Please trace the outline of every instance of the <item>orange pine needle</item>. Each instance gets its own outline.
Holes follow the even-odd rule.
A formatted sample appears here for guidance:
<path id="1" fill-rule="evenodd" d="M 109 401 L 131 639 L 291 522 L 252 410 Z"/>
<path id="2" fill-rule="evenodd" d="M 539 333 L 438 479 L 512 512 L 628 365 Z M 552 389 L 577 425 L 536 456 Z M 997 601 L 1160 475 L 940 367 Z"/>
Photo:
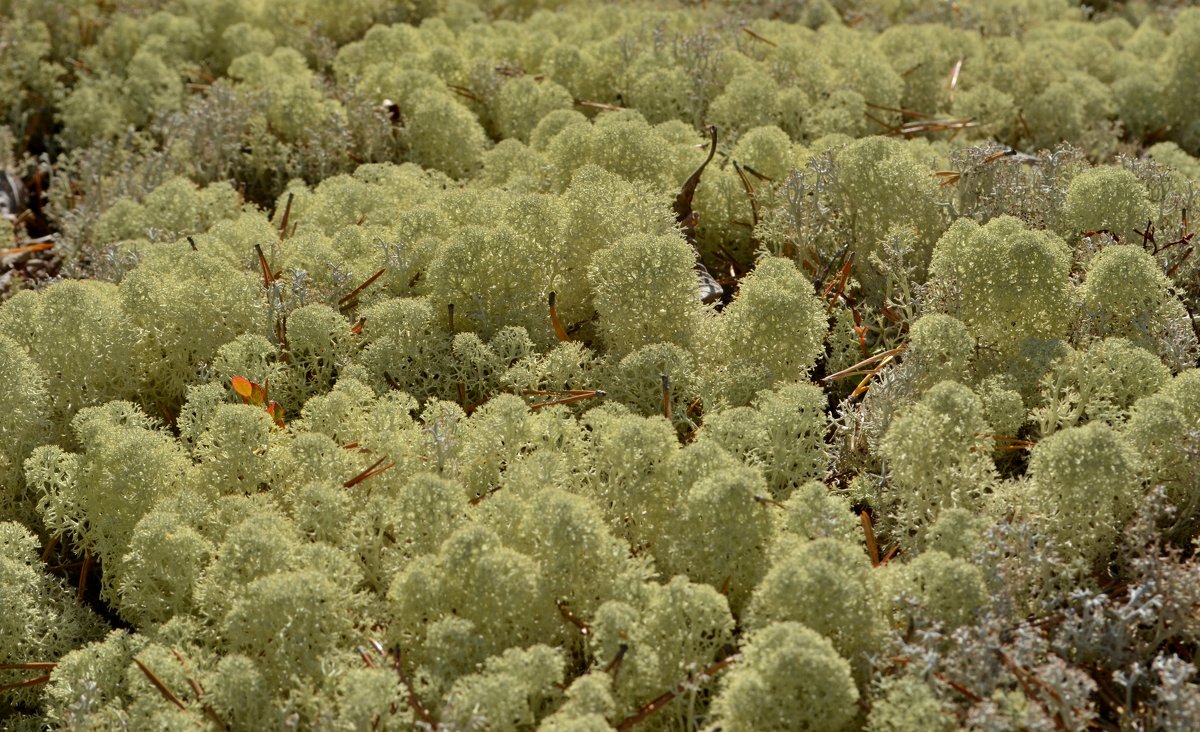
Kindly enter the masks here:
<path id="1" fill-rule="evenodd" d="M 570 339 L 565 328 L 562 323 L 557 312 L 556 303 L 556 293 L 552 290 L 548 296 L 548 304 L 551 321 L 557 338 L 561 342 L 568 342 Z"/>
<path id="2" fill-rule="evenodd" d="M 380 467 L 388 457 L 384 456 L 355 476 L 342 483 L 344 488 L 351 488 L 395 466 L 395 462 Z"/>
<path id="3" fill-rule="evenodd" d="M 378 270 L 352 291 L 338 300 L 339 307 L 345 308 L 347 304 L 364 290 L 372 284 L 386 271 L 386 266 Z"/>
<path id="4" fill-rule="evenodd" d="M 15 255 L 30 252 L 46 251 L 51 249 L 55 246 L 53 242 L 45 242 L 41 243 L 28 245 L 12 248 L 0 249 L 0 256 Z"/>

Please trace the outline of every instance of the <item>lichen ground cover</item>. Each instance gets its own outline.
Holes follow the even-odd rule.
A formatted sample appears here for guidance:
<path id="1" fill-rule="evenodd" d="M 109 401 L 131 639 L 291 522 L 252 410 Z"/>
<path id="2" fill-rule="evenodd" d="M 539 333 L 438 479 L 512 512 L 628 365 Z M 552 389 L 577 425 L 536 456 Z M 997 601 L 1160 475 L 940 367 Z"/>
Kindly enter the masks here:
<path id="1" fill-rule="evenodd" d="M 1194 730 L 1200 717 L 1200 368 L 1200 255 L 1194 255 L 1200 161 L 1200 12 L 1183 2 L 738 0 L 597 3 L 550 0 L 0 0 L 0 548 L 0 728 L 16 730 L 869 730 Z"/>

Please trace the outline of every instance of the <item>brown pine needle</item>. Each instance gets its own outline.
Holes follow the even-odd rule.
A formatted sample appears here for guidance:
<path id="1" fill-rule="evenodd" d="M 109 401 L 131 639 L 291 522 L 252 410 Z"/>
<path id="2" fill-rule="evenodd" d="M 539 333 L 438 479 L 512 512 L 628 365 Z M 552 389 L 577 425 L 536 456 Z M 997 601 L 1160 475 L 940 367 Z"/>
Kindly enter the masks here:
<path id="1" fill-rule="evenodd" d="M 952 68 L 948 76 L 947 88 L 951 92 L 955 91 L 961 72 L 964 60 L 959 58 Z"/>
<path id="2" fill-rule="evenodd" d="M 448 84 L 448 88 L 459 95 L 478 103 L 482 103 L 482 99 L 473 91 L 463 86 Z"/>
<path id="3" fill-rule="evenodd" d="M 887 132 L 889 134 L 899 134 L 900 128 L 887 123 L 865 111 L 864 116 L 883 127 Z"/>
<path id="4" fill-rule="evenodd" d="M 279 232 L 279 239 L 282 241 L 286 239 L 288 235 L 288 225 L 294 198 L 294 192 L 289 192 L 287 198 L 283 215 L 281 221 Z"/>
<path id="5" fill-rule="evenodd" d="M 863 527 L 868 553 L 873 567 L 877 567 L 881 564 L 878 545 L 873 529 L 873 525 L 869 514 L 864 509 L 859 515 L 861 523 Z"/>
<path id="6" fill-rule="evenodd" d="M 923 119 L 928 118 L 928 115 L 916 111 L 882 105 L 866 102 L 865 105 L 871 108 L 900 114 L 901 116 L 916 119 Z"/>
<path id="7" fill-rule="evenodd" d="M 489 497 L 503 488 L 503 486 L 498 486 L 491 488 L 485 492 L 477 495 L 469 500 L 468 504 L 472 506 L 478 505 L 485 499 Z"/>
<path id="8" fill-rule="evenodd" d="M 611 677 L 613 685 L 615 686 L 618 674 L 620 670 L 621 664 L 625 656 L 628 651 L 629 647 L 626 643 L 622 642 L 618 646 L 618 651 L 608 665 L 604 668 L 604 672 Z"/>
<path id="9" fill-rule="evenodd" d="M 182 701 L 152 672 L 138 659 L 134 656 L 133 661 L 163 697 L 180 709 L 182 711 L 186 711 L 186 707 Z"/>
<path id="10" fill-rule="evenodd" d="M 834 306 L 839 298 L 842 294 L 848 282 L 854 257 L 852 251 L 846 258 L 842 266 L 836 279 L 831 282 L 825 289 L 822 296 L 827 302 L 827 314 L 832 312 Z"/>
<path id="11" fill-rule="evenodd" d="M 607 111 L 614 112 L 625 111 L 627 108 L 619 106 L 586 100 L 574 99 L 573 102 L 575 106 L 602 111 Z"/>
<path id="12" fill-rule="evenodd" d="M 962 176 L 960 173 L 952 171 L 940 171 L 933 174 L 936 177 L 942 178 L 939 184 L 942 188 L 953 184 L 960 180 Z"/>
<path id="13" fill-rule="evenodd" d="M 877 361 L 884 360 L 893 356 L 897 355 L 905 350 L 907 345 L 903 344 L 892 349 L 878 353 L 853 365 L 833 374 L 823 377 L 820 381 L 823 383 L 831 383 L 847 376 L 858 375 L 864 373 L 861 369 Z M 877 372 L 872 369 L 871 374 Z"/>
<path id="14" fill-rule="evenodd" d="M 759 207 L 756 196 L 755 190 L 748 178 L 741 165 L 737 161 L 733 161 L 733 166 L 746 192 L 751 207 L 752 217 L 753 221 L 747 225 L 752 227 L 758 225 L 759 221 Z"/>
<path id="15" fill-rule="evenodd" d="M 45 242 L 10 248 L 0 249 L 0 256 L 15 255 L 30 252 L 46 251 L 51 249 L 55 246 L 53 242 Z"/>
<path id="16" fill-rule="evenodd" d="M 639 708 L 637 712 L 618 723 L 615 727 L 618 732 L 626 732 L 674 700 L 676 696 L 694 682 L 694 677 L 690 676 L 686 679 L 682 680 L 672 689 L 665 692 Z M 698 674 L 703 677 L 711 677 L 723 670 L 737 663 L 740 657 L 735 655 L 707 667 Z"/>
<path id="17" fill-rule="evenodd" d="M 778 44 L 766 38 L 747 27 L 742 27 L 742 31 L 752 37 L 773 47 L 777 47 Z"/>
<path id="18" fill-rule="evenodd" d="M 578 628 L 581 635 L 586 636 L 590 635 L 591 631 L 590 626 L 572 613 L 569 608 L 569 603 L 564 600 L 557 600 L 556 605 L 563 619 Z"/>
<path id="19" fill-rule="evenodd" d="M 25 662 L 23 663 L 12 663 L 0 664 L 0 671 L 19 670 L 38 670 L 51 671 L 57 667 L 57 662 Z"/>
<path id="20" fill-rule="evenodd" d="M 80 601 L 84 598 L 86 590 L 87 577 L 91 570 L 93 558 L 90 549 L 85 548 L 83 567 L 82 566 L 77 589 L 77 597 Z"/>
<path id="21" fill-rule="evenodd" d="M 435 731 L 439 729 L 438 722 L 424 705 L 417 694 L 413 685 L 403 668 L 403 657 L 401 652 L 397 652 L 391 655 L 394 669 L 401 683 L 407 692 L 407 702 L 409 706 L 424 726 Z"/>
<path id="22" fill-rule="evenodd" d="M 51 677 L 49 674 L 36 677 L 21 682 L 17 682 L 12 684 L 0 685 L 0 693 L 45 684 L 50 681 Z"/>
<path id="23" fill-rule="evenodd" d="M 366 649 L 361 645 L 356 648 L 357 652 L 367 668 L 372 669 L 377 667 L 368 654 Z"/>
<path id="24" fill-rule="evenodd" d="M 662 397 L 662 412 L 665 418 L 670 420 L 672 415 L 671 404 L 671 390 L 669 377 L 666 373 L 660 373 Z"/>
<path id="25" fill-rule="evenodd" d="M 988 433 L 980 433 L 975 436 L 991 438 L 995 443 L 995 449 L 1002 450 L 1008 450 L 1031 449 L 1037 445 L 1037 442 L 1011 436 Z"/>
<path id="26" fill-rule="evenodd" d="M 910 136 L 928 133 L 937 133 L 950 131 L 955 135 L 962 130 L 979 127 L 980 123 L 969 118 L 964 119 L 924 120 L 902 124 L 896 133 L 906 136 Z"/>
<path id="27" fill-rule="evenodd" d="M 759 172 L 750 166 L 743 163 L 742 167 L 746 172 L 764 182 L 774 182 L 774 179 Z"/>
<path id="28" fill-rule="evenodd" d="M 256 244 L 254 246 L 258 259 L 264 282 L 264 286 L 269 290 L 274 280 L 274 277 L 267 261 L 264 253 L 260 245 Z"/>
<path id="29" fill-rule="evenodd" d="M 395 466 L 395 462 L 379 467 L 387 460 L 387 456 L 384 456 L 355 476 L 342 483 L 344 488 L 351 488 Z"/>
<path id="30" fill-rule="evenodd" d="M 559 317 L 556 306 L 556 293 L 552 290 L 548 296 L 548 302 L 550 318 L 557 338 L 559 342 L 568 342 L 570 339 L 566 330 Z"/>
<path id="31" fill-rule="evenodd" d="M 974 703 L 978 703 L 982 701 L 982 697 L 972 692 L 963 685 L 951 679 L 940 673 L 934 673 L 933 676 L 970 701 Z"/>
<path id="32" fill-rule="evenodd" d="M 542 408 L 551 406 L 572 404 L 581 401 L 597 397 L 602 397 L 606 396 L 606 392 L 599 390 L 593 390 L 586 393 L 578 394 L 555 400 L 546 402 L 542 402 L 530 405 L 530 410 L 537 410 Z"/>
<path id="33" fill-rule="evenodd" d="M 43 563 L 48 562 L 58 544 L 60 537 L 56 535 L 51 537 L 44 549 L 40 557 L 40 559 Z"/>
<path id="34" fill-rule="evenodd" d="M 354 298 L 372 284 L 386 271 L 386 266 L 378 270 L 352 291 L 338 300 L 339 306 L 345 309 L 345 304 Z"/>
<path id="35" fill-rule="evenodd" d="M 863 378 L 848 398 L 854 399 L 860 396 L 868 390 L 870 381 L 875 376 L 894 360 L 894 354 L 884 359 Z"/>
<path id="36" fill-rule="evenodd" d="M 787 508 L 783 503 L 765 496 L 755 495 L 752 499 L 762 505 L 768 505 L 776 507 L 780 509 L 787 510 Z"/>

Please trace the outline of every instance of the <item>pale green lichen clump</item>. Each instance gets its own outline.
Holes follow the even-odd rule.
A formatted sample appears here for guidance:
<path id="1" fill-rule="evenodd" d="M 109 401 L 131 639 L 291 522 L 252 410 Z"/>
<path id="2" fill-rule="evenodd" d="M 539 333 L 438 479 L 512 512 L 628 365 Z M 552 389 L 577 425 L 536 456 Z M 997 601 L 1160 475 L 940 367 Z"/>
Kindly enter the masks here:
<path id="1" fill-rule="evenodd" d="M 0 724 L 4 729 L 882 731 L 1132 728 L 1190 732 L 1200 709 L 1197 533 L 1200 529 L 1200 255 L 1194 254 L 1200 165 L 1198 11 L 1167 2 L 1079 4 L 1065 0 L 583 3 L 577 0 L 164 0 L 0 1 L 0 611 Z"/>

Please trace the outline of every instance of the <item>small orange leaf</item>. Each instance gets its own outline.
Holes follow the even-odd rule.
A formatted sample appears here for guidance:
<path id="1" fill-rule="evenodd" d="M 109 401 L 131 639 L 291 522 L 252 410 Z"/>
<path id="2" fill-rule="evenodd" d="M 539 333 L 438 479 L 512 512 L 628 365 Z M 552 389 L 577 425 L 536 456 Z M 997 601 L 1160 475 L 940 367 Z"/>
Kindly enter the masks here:
<path id="1" fill-rule="evenodd" d="M 254 382 L 250 382 L 252 389 L 251 399 L 249 403 L 257 406 L 266 404 L 268 400 L 267 397 L 267 393 L 265 385 L 260 385 Z"/>
<path id="2" fill-rule="evenodd" d="M 230 381 L 234 390 L 242 399 L 245 402 L 249 403 L 252 397 L 254 384 L 244 377 L 234 375 Z"/>
<path id="3" fill-rule="evenodd" d="M 286 428 L 283 417 L 283 411 L 281 406 L 275 401 L 270 401 L 265 411 L 270 415 L 275 422 L 281 429 Z"/>

